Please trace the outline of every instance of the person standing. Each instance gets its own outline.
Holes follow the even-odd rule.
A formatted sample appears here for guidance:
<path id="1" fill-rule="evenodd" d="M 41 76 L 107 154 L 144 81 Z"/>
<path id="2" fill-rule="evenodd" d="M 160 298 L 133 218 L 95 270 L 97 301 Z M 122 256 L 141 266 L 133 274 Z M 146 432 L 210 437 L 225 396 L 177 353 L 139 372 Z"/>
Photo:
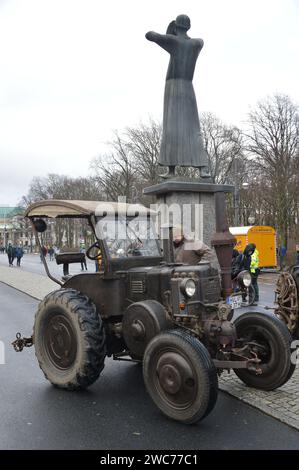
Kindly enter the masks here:
<path id="1" fill-rule="evenodd" d="M 51 261 L 55 260 L 54 259 L 54 249 L 51 245 L 48 251 L 50 260 Z"/>
<path id="2" fill-rule="evenodd" d="M 232 279 L 234 279 L 241 271 L 246 270 L 250 272 L 251 261 L 252 259 L 252 255 L 256 247 L 256 245 L 251 243 L 247 245 L 246 246 L 243 253 L 241 253 L 237 256 L 233 257 L 232 264 Z"/>
<path id="3" fill-rule="evenodd" d="M 255 297 L 254 302 L 252 305 L 256 305 L 259 301 L 259 293 L 258 280 L 258 276 L 260 271 L 259 266 L 259 253 L 254 244 L 252 244 L 255 248 L 253 254 L 252 252 L 251 259 L 250 270 L 252 281 L 252 285 L 254 289 L 255 293 Z"/>
<path id="4" fill-rule="evenodd" d="M 83 262 L 82 260 L 81 263 L 81 271 L 84 271 L 84 267 L 87 272 L 87 266 L 86 257 L 85 252 L 86 254 L 86 250 L 84 245 L 83 244 L 80 248 L 80 253 L 84 254 Z"/>
<path id="5" fill-rule="evenodd" d="M 21 246 L 17 246 L 15 250 L 15 255 L 17 259 L 17 265 L 19 268 L 21 264 L 21 260 L 24 254 L 23 248 Z"/>
<path id="6" fill-rule="evenodd" d="M 41 248 L 41 251 L 40 256 L 41 262 L 43 261 L 43 257 L 46 258 L 48 251 L 45 245 L 44 244 Z"/>
<path id="7" fill-rule="evenodd" d="M 282 270 L 284 266 L 284 261 L 287 251 L 286 247 L 283 244 L 281 247 L 280 245 L 279 252 L 279 258 L 280 270 Z"/>
<path id="8" fill-rule="evenodd" d="M 13 262 L 15 257 L 15 247 L 10 243 L 9 243 L 7 248 L 7 252 L 9 265 L 11 267 L 13 266 Z"/>

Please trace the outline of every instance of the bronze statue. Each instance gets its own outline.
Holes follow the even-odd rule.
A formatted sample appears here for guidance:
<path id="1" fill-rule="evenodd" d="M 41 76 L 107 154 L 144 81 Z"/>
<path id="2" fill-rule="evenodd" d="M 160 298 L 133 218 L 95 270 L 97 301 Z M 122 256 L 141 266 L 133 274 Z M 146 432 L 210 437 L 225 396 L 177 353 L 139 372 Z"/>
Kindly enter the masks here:
<path id="1" fill-rule="evenodd" d="M 170 59 L 166 79 L 164 98 L 163 131 L 159 160 L 159 164 L 170 167 L 168 176 L 174 176 L 175 166 L 189 166 L 201 168 L 202 176 L 209 176 L 205 171 L 208 167 L 208 158 L 204 148 L 201 134 L 196 99 L 192 82 L 195 67 L 198 56 L 204 44 L 202 39 L 192 39 L 186 34 L 190 27 L 190 18 L 186 15 L 180 15 L 168 25 L 166 34 L 161 34 L 151 31 L 145 34 L 147 39 L 156 43 L 170 54 Z"/>

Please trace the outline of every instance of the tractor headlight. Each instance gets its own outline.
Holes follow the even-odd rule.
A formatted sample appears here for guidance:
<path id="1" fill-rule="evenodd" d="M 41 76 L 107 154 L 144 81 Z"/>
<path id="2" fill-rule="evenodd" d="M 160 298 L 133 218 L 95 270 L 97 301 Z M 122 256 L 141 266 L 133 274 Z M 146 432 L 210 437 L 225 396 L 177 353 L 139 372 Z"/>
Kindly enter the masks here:
<path id="1" fill-rule="evenodd" d="M 247 271 L 242 271 L 238 276 L 238 281 L 246 287 L 248 287 L 250 286 L 252 281 L 250 273 Z"/>
<path id="2" fill-rule="evenodd" d="M 184 279 L 181 284 L 181 290 L 185 296 L 191 297 L 195 294 L 196 290 L 196 285 L 194 281 L 195 280 L 188 278 L 190 279 Z"/>

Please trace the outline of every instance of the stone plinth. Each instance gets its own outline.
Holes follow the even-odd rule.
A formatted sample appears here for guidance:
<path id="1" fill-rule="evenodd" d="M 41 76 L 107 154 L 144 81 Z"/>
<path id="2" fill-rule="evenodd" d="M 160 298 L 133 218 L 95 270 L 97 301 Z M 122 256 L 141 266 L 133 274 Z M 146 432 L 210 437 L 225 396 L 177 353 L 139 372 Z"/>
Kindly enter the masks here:
<path id="1" fill-rule="evenodd" d="M 215 203 L 214 196 L 216 192 L 234 192 L 234 186 L 226 185 L 221 185 L 191 181 L 167 180 L 156 185 L 148 187 L 144 189 L 144 195 L 156 195 L 156 209 L 159 214 L 159 227 L 163 224 L 181 225 L 184 226 L 185 235 L 193 238 L 200 239 L 211 247 L 210 241 L 216 230 L 215 217 Z"/>

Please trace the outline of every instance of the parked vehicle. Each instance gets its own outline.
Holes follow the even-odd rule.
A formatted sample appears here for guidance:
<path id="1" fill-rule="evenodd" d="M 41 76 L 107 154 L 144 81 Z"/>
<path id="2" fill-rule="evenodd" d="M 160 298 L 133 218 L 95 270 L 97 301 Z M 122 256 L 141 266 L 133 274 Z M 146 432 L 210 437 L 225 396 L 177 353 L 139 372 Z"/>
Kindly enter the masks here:
<path id="1" fill-rule="evenodd" d="M 231 368 L 245 384 L 264 390 L 273 390 L 282 385 L 291 377 L 295 367 L 291 364 L 291 337 L 285 325 L 277 318 L 261 309 L 247 310 L 233 324 L 233 300 L 236 295 L 224 299 L 218 271 L 207 262 L 192 266 L 173 262 L 168 256 L 163 258 L 153 224 L 151 211 L 143 206 L 102 202 L 49 200 L 32 204 L 25 213 L 31 221 L 39 244 L 39 234 L 45 230 L 47 218 L 86 218 L 95 236 L 95 243 L 87 249 L 86 256 L 93 261 L 102 256 L 101 271 L 92 273 L 86 272 L 72 276 L 65 274 L 63 281 L 52 277 L 43 258 L 48 275 L 59 285 L 58 289 L 45 297 L 40 303 L 35 318 L 32 338 L 21 338 L 19 334 L 14 344 L 16 351 L 34 343 L 36 357 L 46 378 L 57 387 L 68 390 L 76 390 L 88 387 L 96 381 L 104 367 L 105 357 L 110 355 L 116 360 L 129 360 L 142 363 L 145 386 L 154 403 L 167 416 L 183 423 L 192 423 L 203 419 L 211 412 L 217 401 L 218 375 Z M 171 228 L 163 250 L 164 256 L 171 251 L 172 241 Z M 75 259 L 74 253 L 63 253 L 63 265 Z M 230 247 L 226 243 L 225 256 L 229 263 L 231 259 Z"/>

